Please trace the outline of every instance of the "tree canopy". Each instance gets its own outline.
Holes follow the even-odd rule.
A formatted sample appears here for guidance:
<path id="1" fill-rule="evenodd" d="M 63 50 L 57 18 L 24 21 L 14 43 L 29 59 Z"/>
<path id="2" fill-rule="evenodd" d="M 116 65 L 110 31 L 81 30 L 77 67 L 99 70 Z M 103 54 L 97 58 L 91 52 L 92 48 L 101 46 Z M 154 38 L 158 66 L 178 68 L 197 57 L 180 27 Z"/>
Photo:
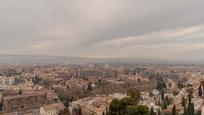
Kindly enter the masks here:
<path id="1" fill-rule="evenodd" d="M 149 108 L 146 106 L 142 105 L 138 105 L 138 104 L 140 100 L 140 93 L 136 88 L 132 88 L 127 91 L 127 94 L 129 96 L 120 100 L 116 99 L 113 99 L 111 103 L 110 104 L 109 109 L 106 114 L 107 115 L 148 115 L 149 113 Z"/>

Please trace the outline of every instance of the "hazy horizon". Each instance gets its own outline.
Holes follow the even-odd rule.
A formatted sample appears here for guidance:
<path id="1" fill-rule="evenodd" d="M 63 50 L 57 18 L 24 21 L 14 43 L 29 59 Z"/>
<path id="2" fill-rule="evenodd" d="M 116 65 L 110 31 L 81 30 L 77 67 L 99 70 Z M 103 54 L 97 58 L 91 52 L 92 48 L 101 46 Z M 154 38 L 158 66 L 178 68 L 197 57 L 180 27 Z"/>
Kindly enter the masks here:
<path id="1" fill-rule="evenodd" d="M 62 0 L 58 1 L 54 0 L 38 0 L 30 1 L 26 0 L 16 1 L 1 0 L 0 3 L 0 55 L 33 55 L 77 57 L 100 58 L 118 58 L 141 59 L 182 60 L 180 61 L 204 62 L 204 6 L 203 8 L 204 1 L 200 0 L 178 0 L 165 1 L 161 0 L 152 1 L 146 0 L 90 0 Z"/>

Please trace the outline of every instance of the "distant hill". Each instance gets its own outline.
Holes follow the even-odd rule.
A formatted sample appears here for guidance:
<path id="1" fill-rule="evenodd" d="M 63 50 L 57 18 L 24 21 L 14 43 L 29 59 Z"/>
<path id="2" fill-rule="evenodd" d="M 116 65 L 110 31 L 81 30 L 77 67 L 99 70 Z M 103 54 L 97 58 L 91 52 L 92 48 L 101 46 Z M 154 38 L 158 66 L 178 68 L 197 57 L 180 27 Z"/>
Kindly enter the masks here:
<path id="1" fill-rule="evenodd" d="M 93 63 L 100 64 L 98 63 L 107 64 L 138 64 L 136 63 L 145 64 L 201 64 L 201 62 L 193 61 L 182 61 L 168 60 L 150 59 L 144 59 L 126 58 L 92 58 L 74 57 L 56 56 L 38 56 L 20 55 L 0 55 L 0 64 L 84 64 Z"/>

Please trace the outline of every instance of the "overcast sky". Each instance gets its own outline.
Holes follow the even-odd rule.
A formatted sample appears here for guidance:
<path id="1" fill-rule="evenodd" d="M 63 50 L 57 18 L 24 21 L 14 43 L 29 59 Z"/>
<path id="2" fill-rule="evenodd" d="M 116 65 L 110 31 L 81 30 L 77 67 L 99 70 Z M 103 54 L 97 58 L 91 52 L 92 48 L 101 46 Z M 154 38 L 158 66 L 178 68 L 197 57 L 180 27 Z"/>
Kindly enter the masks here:
<path id="1" fill-rule="evenodd" d="M 176 59 L 199 60 L 204 59 L 204 0 L 0 0 L 0 54 L 13 54 L 36 55 L 76 56 L 85 57 L 119 57 L 142 58 Z"/>

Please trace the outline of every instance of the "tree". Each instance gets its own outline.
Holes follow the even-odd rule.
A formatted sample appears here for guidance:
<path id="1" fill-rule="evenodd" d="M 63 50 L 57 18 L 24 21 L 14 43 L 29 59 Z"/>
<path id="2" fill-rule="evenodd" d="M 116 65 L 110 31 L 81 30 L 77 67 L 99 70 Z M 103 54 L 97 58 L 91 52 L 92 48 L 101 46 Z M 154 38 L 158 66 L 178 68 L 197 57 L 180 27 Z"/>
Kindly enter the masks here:
<path id="1" fill-rule="evenodd" d="M 166 90 L 166 85 L 163 80 L 159 80 L 161 81 L 157 81 L 157 84 L 156 89 L 158 89 L 160 91 L 164 90 L 165 88 Z"/>
<path id="2" fill-rule="evenodd" d="M 154 110 L 152 106 L 150 110 L 150 115 L 156 115 L 156 112 L 155 114 Z"/>
<path id="3" fill-rule="evenodd" d="M 129 97 L 124 98 L 120 100 L 116 99 L 113 99 L 110 104 L 109 109 L 108 111 L 106 108 L 106 115 L 149 115 L 149 108 L 146 106 L 142 105 L 138 105 L 138 103 L 140 99 L 140 93 L 137 89 L 133 88 L 132 88 L 130 89 L 129 89 L 127 93 Z"/>
<path id="4" fill-rule="evenodd" d="M 181 89 L 183 88 L 183 84 L 180 80 L 177 84 L 177 86 L 180 90 Z"/>
<path id="5" fill-rule="evenodd" d="M 65 109 L 62 111 L 60 111 L 59 115 L 71 115 L 69 109 Z"/>
<path id="6" fill-rule="evenodd" d="M 159 108 L 158 113 L 158 115 L 161 115 L 161 110 Z"/>
<path id="7" fill-rule="evenodd" d="M 194 115 L 195 111 L 194 110 L 194 104 L 191 103 L 188 107 L 187 110 L 187 115 Z"/>
<path id="8" fill-rule="evenodd" d="M 184 96 L 183 96 L 181 101 L 181 105 L 184 107 L 186 104 L 186 100 Z"/>
<path id="9" fill-rule="evenodd" d="M 128 106 L 126 111 L 125 114 L 126 115 L 148 115 L 149 113 L 149 108 L 147 106 L 141 105 L 136 105 L 138 106 L 134 105 L 131 105 L 133 106 Z M 123 113 L 122 115 L 124 115 Z"/>
<path id="10" fill-rule="evenodd" d="M 129 98 L 132 98 L 134 102 L 133 103 L 137 105 L 139 103 L 140 99 L 141 96 L 139 91 L 135 88 L 132 88 L 127 91 L 127 95 L 131 97 Z"/>
<path id="11" fill-rule="evenodd" d="M 164 91 L 162 89 L 161 94 L 161 99 L 164 100 Z"/>
<path id="12" fill-rule="evenodd" d="M 148 115 L 149 113 L 149 108 L 146 106 L 142 105 L 138 105 L 137 108 L 137 115 Z"/>
<path id="13" fill-rule="evenodd" d="M 176 115 L 176 108 L 175 103 L 172 109 L 172 115 Z"/>
<path id="14" fill-rule="evenodd" d="M 80 106 L 76 106 L 78 107 L 73 108 L 73 115 L 82 115 L 82 110 Z"/>
<path id="15" fill-rule="evenodd" d="M 18 92 L 19 95 L 22 95 L 22 91 L 23 92 L 21 88 Z"/>
<path id="16" fill-rule="evenodd" d="M 198 89 L 198 94 L 201 98 L 203 94 L 201 84 Z"/>
<path id="17" fill-rule="evenodd" d="M 187 115 L 194 115 L 194 106 L 191 101 L 192 97 L 193 97 L 193 93 L 192 89 L 188 89 L 188 94 L 189 92 L 188 97 L 188 104 L 187 111 Z"/>
<path id="18" fill-rule="evenodd" d="M 189 100 L 187 110 L 187 115 L 194 115 L 195 111 L 194 110 L 194 105 L 191 101 L 191 97 L 193 96 L 189 95 Z"/>
<path id="19" fill-rule="evenodd" d="M 170 100 L 167 95 L 165 98 L 167 102 L 167 105 L 170 105 Z"/>
<path id="20" fill-rule="evenodd" d="M 162 108 L 165 109 L 167 108 L 167 100 L 165 98 L 163 101 Z"/>
<path id="21" fill-rule="evenodd" d="M 128 115 L 136 115 L 137 113 L 137 106 L 131 105 L 133 106 L 128 106 L 125 113 Z"/>
<path id="22" fill-rule="evenodd" d="M 119 101 L 121 100 L 115 99 L 114 98 L 110 104 L 109 108 L 109 112 L 111 115 L 114 114 L 118 114 L 122 113 L 125 109 L 125 105 L 124 107 L 121 102 Z"/>
<path id="23" fill-rule="evenodd" d="M 184 107 L 184 115 L 189 115 L 187 113 L 187 109 L 185 105 Z"/>
<path id="24" fill-rule="evenodd" d="M 87 89 L 87 90 L 91 92 L 93 90 L 90 82 L 89 83 Z"/>
<path id="25" fill-rule="evenodd" d="M 188 102 L 188 106 L 190 106 L 191 102 L 191 96 L 189 96 Z"/>
<path id="26" fill-rule="evenodd" d="M 77 115 L 83 115 L 82 112 L 82 110 L 80 106 L 78 109 Z"/>
<path id="27" fill-rule="evenodd" d="M 188 96 L 188 97 L 193 98 L 193 91 L 194 89 L 193 88 L 189 88 L 188 90 L 187 88 Z"/>
<path id="28" fill-rule="evenodd" d="M 123 106 L 133 105 L 134 103 L 133 104 L 133 99 L 128 97 L 126 97 L 120 100 L 120 102 L 121 102 Z"/>

